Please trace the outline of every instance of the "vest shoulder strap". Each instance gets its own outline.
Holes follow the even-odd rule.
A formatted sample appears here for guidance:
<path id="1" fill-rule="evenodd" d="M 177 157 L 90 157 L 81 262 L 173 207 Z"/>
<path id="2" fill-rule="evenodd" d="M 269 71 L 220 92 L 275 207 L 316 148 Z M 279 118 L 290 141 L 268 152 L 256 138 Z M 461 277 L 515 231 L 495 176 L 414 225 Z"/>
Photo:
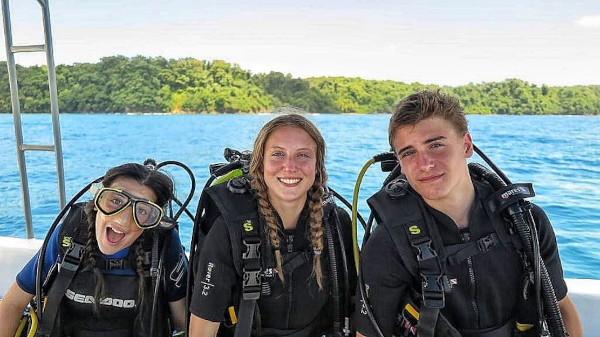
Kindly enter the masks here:
<path id="1" fill-rule="evenodd" d="M 250 259 L 254 259 L 249 263 L 260 265 L 260 260 L 254 260 L 256 258 L 260 258 L 261 242 L 259 218 L 257 203 L 253 195 L 248 191 L 241 193 L 234 193 L 229 190 L 225 183 L 207 188 L 205 192 L 210 201 L 210 203 L 216 207 L 216 211 L 222 216 L 226 224 L 231 241 L 235 267 L 239 274 L 243 275 L 243 267 L 242 259 L 236 258 L 246 256 Z M 207 212 L 211 212 L 210 208 Z"/>
<path id="2" fill-rule="evenodd" d="M 62 299 L 68 287 L 75 276 L 81 262 L 85 246 L 77 242 L 76 236 L 82 220 L 86 218 L 83 209 L 83 204 L 75 204 L 69 211 L 65 219 L 59 232 L 60 252 L 62 260 L 60 270 L 51 285 L 47 295 L 47 301 L 43 312 L 40 319 L 37 335 L 42 336 L 50 336 L 54 328 L 57 316 Z"/>
<path id="3" fill-rule="evenodd" d="M 439 245 L 434 242 L 430 234 L 431 229 L 435 231 L 435 226 L 429 225 L 423 213 L 422 201 L 409 190 L 407 181 L 401 178 L 391 182 L 369 199 L 367 202 L 374 212 L 376 217 L 388 231 L 398 251 L 402 251 L 405 243 L 404 237 L 407 237 L 415 252 L 419 272 L 421 279 L 421 293 L 424 307 L 440 309 L 445 306 L 445 292 L 449 292 L 451 287 L 447 276 L 442 266 L 442 258 L 439 253 Z"/>

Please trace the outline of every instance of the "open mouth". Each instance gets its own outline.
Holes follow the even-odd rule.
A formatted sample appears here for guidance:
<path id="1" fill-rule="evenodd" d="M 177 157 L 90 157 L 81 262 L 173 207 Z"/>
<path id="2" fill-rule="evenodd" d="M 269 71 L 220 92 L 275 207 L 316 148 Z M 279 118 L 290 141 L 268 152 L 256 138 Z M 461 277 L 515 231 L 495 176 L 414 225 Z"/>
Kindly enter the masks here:
<path id="1" fill-rule="evenodd" d="M 116 244 L 120 242 L 125 236 L 125 232 L 120 231 L 117 229 L 107 226 L 106 231 L 106 237 L 108 242 L 112 244 Z"/>
<path id="2" fill-rule="evenodd" d="M 298 184 L 302 179 L 300 178 L 278 178 L 278 182 L 279 181 L 285 185 L 289 186 L 293 186 Z"/>

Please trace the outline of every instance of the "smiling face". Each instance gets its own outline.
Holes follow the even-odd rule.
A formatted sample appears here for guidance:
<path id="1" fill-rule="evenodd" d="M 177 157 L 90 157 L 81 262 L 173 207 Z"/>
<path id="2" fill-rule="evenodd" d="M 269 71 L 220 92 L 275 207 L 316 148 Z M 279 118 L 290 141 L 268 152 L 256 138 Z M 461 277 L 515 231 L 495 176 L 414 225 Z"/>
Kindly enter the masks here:
<path id="1" fill-rule="evenodd" d="M 126 209 L 116 214 L 110 215 L 106 215 L 99 211 L 97 212 L 95 221 L 96 237 L 100 251 L 104 254 L 111 255 L 116 253 L 123 249 L 132 245 L 144 231 L 136 225 L 133 216 L 132 205 L 128 205 Z M 153 190 L 147 186 L 141 184 L 135 180 L 130 178 L 121 177 L 114 180 L 108 187 L 116 188 L 125 191 L 134 197 L 151 201 L 156 203 L 156 196 Z"/>
<path id="2" fill-rule="evenodd" d="M 301 128 L 290 126 L 279 126 L 269 136 L 265 144 L 263 161 L 264 169 L 264 180 L 267 187 L 267 193 L 271 202 L 276 209 L 290 204 L 303 206 L 306 200 L 308 191 L 314 183 L 316 174 L 317 150 L 317 144 L 308 133 Z"/>
<path id="3" fill-rule="evenodd" d="M 469 133 L 462 135 L 457 132 L 451 123 L 440 117 L 431 117 L 421 121 L 414 125 L 409 125 L 397 128 L 393 142 L 393 148 L 410 185 L 420 194 L 427 203 L 433 206 L 438 205 L 449 204 L 460 199 L 472 184 L 468 170 L 466 159 L 473 154 L 473 145 Z"/>

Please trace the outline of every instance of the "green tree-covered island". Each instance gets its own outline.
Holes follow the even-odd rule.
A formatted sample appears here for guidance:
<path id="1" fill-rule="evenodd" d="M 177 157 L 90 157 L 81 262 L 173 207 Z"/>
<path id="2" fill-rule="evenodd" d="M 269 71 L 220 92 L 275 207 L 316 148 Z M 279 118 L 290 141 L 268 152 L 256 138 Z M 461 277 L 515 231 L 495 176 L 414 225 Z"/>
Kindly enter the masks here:
<path id="1" fill-rule="evenodd" d="M 460 98 L 466 112 L 470 114 L 515 114 L 600 115 L 600 85 L 576 86 L 540 86 L 517 79 L 507 79 L 501 82 L 489 82 L 452 87 L 399 82 L 388 80 L 367 80 L 359 78 L 332 77 L 297 78 L 277 72 L 253 74 L 237 65 L 218 60 L 208 61 L 189 58 L 181 59 L 170 59 L 139 56 L 134 57 L 113 56 L 103 58 L 97 63 L 78 63 L 71 65 L 57 65 L 56 70 L 60 112 L 65 113 L 248 113 L 267 112 L 278 106 L 297 106 L 312 112 L 329 113 L 390 113 L 401 98 L 418 90 L 439 88 Z M 21 108 L 23 113 L 44 113 L 50 111 L 46 66 L 17 67 Z M 11 113 L 11 106 L 9 84 L 6 62 L 0 62 L 0 113 Z"/>

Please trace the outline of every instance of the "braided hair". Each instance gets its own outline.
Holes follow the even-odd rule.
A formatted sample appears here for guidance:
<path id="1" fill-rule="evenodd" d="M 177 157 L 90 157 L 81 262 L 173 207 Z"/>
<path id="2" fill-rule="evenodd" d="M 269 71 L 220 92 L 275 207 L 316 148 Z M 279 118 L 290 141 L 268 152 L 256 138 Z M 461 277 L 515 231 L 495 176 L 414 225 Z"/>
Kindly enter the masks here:
<path id="1" fill-rule="evenodd" d="M 157 197 L 156 204 L 164 208 L 173 197 L 174 189 L 172 180 L 165 174 L 154 169 L 153 165 L 142 165 L 135 163 L 127 163 L 112 168 L 107 171 L 102 181 L 103 185 L 109 187 L 117 178 L 127 178 L 132 179 L 143 185 L 152 189 Z M 93 305 L 95 314 L 99 314 L 99 302 L 107 296 L 103 276 L 97 262 L 101 256 L 96 235 L 96 227 L 95 227 L 97 211 L 95 208 L 94 201 L 90 199 L 84 207 L 88 225 L 88 232 L 86 245 L 84 253 L 84 260 L 87 265 L 93 268 L 94 278 L 94 301 Z M 141 235 L 133 244 L 131 248 L 135 256 L 135 270 L 138 277 L 138 301 L 140 309 L 144 304 L 145 284 L 144 266 L 145 252 L 143 248 L 144 235 Z M 139 315 L 143 310 L 138 310 Z"/>
<path id="2" fill-rule="evenodd" d="M 264 167 L 265 145 L 270 135 L 278 128 L 284 126 L 289 126 L 301 129 L 308 133 L 317 145 L 316 158 L 316 171 L 314 183 L 307 193 L 309 216 L 310 239 L 314 254 L 313 259 L 313 273 L 320 288 L 322 291 L 322 279 L 323 275 L 321 263 L 321 253 L 323 249 L 323 226 L 322 221 L 323 215 L 322 200 L 327 179 L 325 167 L 325 142 L 321 134 L 314 124 L 306 118 L 298 113 L 307 112 L 297 108 L 278 108 L 273 112 L 282 112 L 286 113 L 275 118 L 265 124 L 260 131 L 254 143 L 250 166 L 251 186 L 257 199 L 259 211 L 263 217 L 267 225 L 269 241 L 274 251 L 279 278 L 284 282 L 284 276 L 282 272 L 282 258 L 280 248 L 280 239 L 279 234 L 281 230 L 278 226 L 273 207 L 269 198 L 264 177 Z"/>

